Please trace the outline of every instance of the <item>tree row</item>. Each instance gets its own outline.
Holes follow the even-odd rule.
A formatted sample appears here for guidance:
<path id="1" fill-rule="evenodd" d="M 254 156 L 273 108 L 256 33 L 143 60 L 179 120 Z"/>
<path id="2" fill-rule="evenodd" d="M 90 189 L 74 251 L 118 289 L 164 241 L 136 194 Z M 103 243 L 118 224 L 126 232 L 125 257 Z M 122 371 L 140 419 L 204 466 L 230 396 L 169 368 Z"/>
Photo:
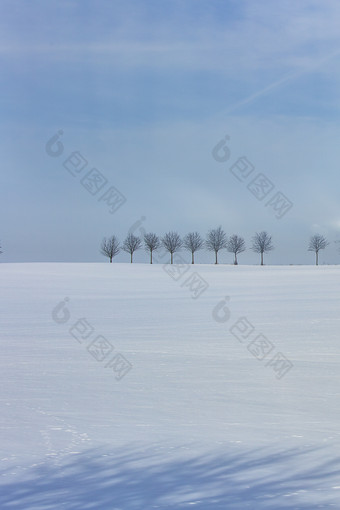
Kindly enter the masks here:
<path id="1" fill-rule="evenodd" d="M 244 238 L 234 234 L 228 238 L 221 226 L 209 231 L 204 240 L 198 232 L 190 232 L 182 238 L 177 232 L 173 231 L 167 232 L 164 236 L 160 237 L 154 233 L 145 233 L 143 237 L 139 237 L 129 233 L 121 246 L 115 235 L 103 239 L 101 245 L 100 250 L 103 255 L 109 258 L 110 263 L 112 263 L 113 258 L 122 250 L 130 254 L 130 262 L 133 263 L 133 256 L 136 251 L 143 248 L 149 253 L 151 265 L 153 262 L 153 254 L 162 248 L 169 252 L 170 258 L 170 263 L 173 264 L 173 258 L 175 253 L 183 249 L 191 253 L 191 261 L 194 265 L 196 252 L 205 249 L 215 254 L 215 264 L 218 264 L 218 255 L 221 250 L 225 249 L 234 255 L 234 264 L 238 265 L 238 255 L 246 250 L 246 246 Z M 272 236 L 265 231 L 263 231 L 254 235 L 251 240 L 251 250 L 256 253 L 260 254 L 261 265 L 264 265 L 264 254 L 269 252 L 274 249 L 272 242 Z M 308 250 L 315 252 L 316 260 L 316 266 L 318 262 L 319 251 L 326 248 L 329 243 L 325 237 L 319 234 L 315 234 L 310 238 Z"/>

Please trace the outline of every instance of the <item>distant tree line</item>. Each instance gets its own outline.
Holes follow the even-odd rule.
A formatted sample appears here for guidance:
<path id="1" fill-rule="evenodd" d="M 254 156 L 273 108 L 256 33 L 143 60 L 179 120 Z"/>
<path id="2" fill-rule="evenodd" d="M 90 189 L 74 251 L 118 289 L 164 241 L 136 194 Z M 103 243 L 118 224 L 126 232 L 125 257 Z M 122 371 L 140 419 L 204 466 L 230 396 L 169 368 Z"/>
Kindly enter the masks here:
<path id="1" fill-rule="evenodd" d="M 204 240 L 198 232 L 190 232 L 182 238 L 177 232 L 173 231 L 168 232 L 161 237 L 154 233 L 145 233 L 143 237 L 139 237 L 129 233 L 121 246 L 118 238 L 114 235 L 103 239 L 100 248 L 101 253 L 109 259 L 111 264 L 113 259 L 120 251 L 124 251 L 130 255 L 130 262 L 133 263 L 133 256 L 136 251 L 142 249 L 149 253 L 150 264 L 153 264 L 153 254 L 163 247 L 170 255 L 170 263 L 173 264 L 175 253 L 183 249 L 191 253 L 191 263 L 195 264 L 195 253 L 203 249 L 213 252 L 215 264 L 218 264 L 218 255 L 221 250 L 225 249 L 234 255 L 234 264 L 238 265 L 238 255 L 246 250 L 246 246 L 244 238 L 234 234 L 228 237 L 220 225 L 218 228 L 209 230 Z M 260 264 L 264 266 L 264 255 L 274 249 L 271 236 L 265 230 L 254 235 L 251 240 L 251 250 L 260 255 Z M 308 250 L 315 252 L 317 266 L 318 264 L 319 251 L 325 249 L 329 243 L 325 237 L 319 234 L 315 234 L 310 238 Z"/>
<path id="2" fill-rule="evenodd" d="M 183 249 L 191 253 L 191 263 L 194 264 L 196 252 L 205 248 L 215 254 L 215 264 L 218 264 L 218 254 L 223 248 L 234 255 L 234 265 L 238 264 L 238 255 L 246 250 L 245 239 L 235 234 L 228 238 L 221 226 L 216 229 L 209 230 L 205 240 L 201 236 L 198 232 L 191 232 L 186 235 L 182 239 L 178 233 L 173 231 L 166 233 L 163 237 L 159 237 L 154 233 L 145 233 L 142 238 L 129 233 L 121 246 L 118 238 L 114 235 L 108 238 L 103 238 L 100 248 L 100 252 L 112 262 L 114 257 L 122 250 L 130 254 L 130 261 L 132 264 L 135 251 L 144 248 L 149 254 L 151 265 L 153 262 L 153 253 L 162 248 L 169 252 L 170 256 L 170 263 L 173 264 L 173 257 L 175 253 Z M 260 254 L 260 263 L 264 266 L 264 254 L 273 250 L 272 237 L 265 231 L 255 234 L 252 238 L 251 250 L 256 253 Z M 318 265 L 319 261 L 319 252 L 324 249 L 330 244 L 326 238 L 320 234 L 311 235 L 307 251 L 315 252 L 315 264 Z M 3 254 L 0 243 L 0 254 Z"/>

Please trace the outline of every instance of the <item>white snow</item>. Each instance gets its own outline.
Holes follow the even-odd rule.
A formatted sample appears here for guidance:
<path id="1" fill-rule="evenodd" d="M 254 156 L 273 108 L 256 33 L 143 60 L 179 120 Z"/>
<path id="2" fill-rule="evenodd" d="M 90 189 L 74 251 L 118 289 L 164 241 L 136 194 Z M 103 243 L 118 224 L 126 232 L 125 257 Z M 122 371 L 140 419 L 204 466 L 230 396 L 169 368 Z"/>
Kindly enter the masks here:
<path id="1" fill-rule="evenodd" d="M 0 488 L 0 510 L 90 509 L 109 510 L 162 509 L 226 509 L 239 510 L 340 508 L 340 337 L 340 266 L 269 267 L 212 265 L 170 266 L 139 264 L 41 264 L 0 264 L 1 301 Z M 248 348 L 256 352 L 249 343 L 263 334 L 273 349 L 263 360 L 257 359 Z M 106 366 L 118 353 L 134 366 L 119 380 L 118 367 Z M 285 374 L 281 364 L 269 361 L 280 352 L 292 367 Z M 106 354 L 98 346 L 98 340 L 113 349 L 102 362 L 95 359 Z M 76 328 L 86 325 L 83 336 L 93 330 L 88 338 L 81 340 L 74 324 L 81 319 Z M 242 339 L 240 329 L 246 325 L 253 330 L 247 339 Z M 56 308 L 66 297 L 66 312 Z M 194 276 L 204 279 L 200 288 Z"/>

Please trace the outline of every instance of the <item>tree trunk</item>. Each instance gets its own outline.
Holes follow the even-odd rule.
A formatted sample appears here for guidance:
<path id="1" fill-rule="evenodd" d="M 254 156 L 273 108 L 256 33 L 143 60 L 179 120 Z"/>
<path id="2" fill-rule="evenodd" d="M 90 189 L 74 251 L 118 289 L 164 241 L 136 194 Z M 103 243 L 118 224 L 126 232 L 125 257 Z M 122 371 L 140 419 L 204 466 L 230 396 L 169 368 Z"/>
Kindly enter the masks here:
<path id="1" fill-rule="evenodd" d="M 219 252 L 215 251 L 215 264 L 218 264 L 218 258 L 217 260 L 218 254 L 218 253 Z"/>
<path id="2" fill-rule="evenodd" d="M 110 263 L 112 263 L 112 256 L 110 256 Z"/>
<path id="3" fill-rule="evenodd" d="M 173 264 L 173 254 L 171 251 L 171 264 Z"/>
<path id="4" fill-rule="evenodd" d="M 263 252 L 261 252 L 261 266 L 263 266 L 264 265 L 263 260 Z"/>
<path id="5" fill-rule="evenodd" d="M 194 252 L 192 252 L 192 264 L 194 264 Z"/>
<path id="6" fill-rule="evenodd" d="M 316 251 L 316 265 L 318 265 L 318 251 Z"/>
<path id="7" fill-rule="evenodd" d="M 131 255 L 130 260 L 132 264 L 133 261 L 133 254 L 131 251 Z"/>
<path id="8" fill-rule="evenodd" d="M 150 264 L 152 264 L 153 263 L 152 258 L 152 249 L 150 252 Z"/>
<path id="9" fill-rule="evenodd" d="M 234 265 L 238 265 L 237 256 L 236 252 L 235 254 Z"/>

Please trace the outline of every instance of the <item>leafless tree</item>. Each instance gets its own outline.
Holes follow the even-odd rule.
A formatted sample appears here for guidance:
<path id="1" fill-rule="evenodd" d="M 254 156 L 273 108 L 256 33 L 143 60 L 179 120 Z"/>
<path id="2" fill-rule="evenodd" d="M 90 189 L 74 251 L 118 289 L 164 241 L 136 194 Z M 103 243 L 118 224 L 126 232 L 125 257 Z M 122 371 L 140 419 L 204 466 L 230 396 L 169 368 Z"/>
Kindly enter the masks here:
<path id="1" fill-rule="evenodd" d="M 153 262 L 152 255 L 153 255 L 153 251 L 155 251 L 160 248 L 161 244 L 161 243 L 157 235 L 153 233 L 146 233 L 144 236 L 144 244 L 145 250 L 149 252 L 150 254 L 150 264 L 154 263 Z"/>
<path id="2" fill-rule="evenodd" d="M 227 243 L 227 251 L 234 254 L 234 265 L 238 265 L 237 255 L 240 253 L 245 251 L 245 242 L 243 238 L 236 235 L 232 235 L 229 239 Z"/>
<path id="3" fill-rule="evenodd" d="M 263 259 L 264 257 L 264 253 L 266 253 L 274 249 L 274 247 L 272 244 L 272 236 L 270 236 L 267 232 L 263 231 L 259 233 L 256 233 L 254 237 L 252 239 L 252 250 L 257 253 L 261 253 L 261 265 L 264 265 Z"/>
<path id="4" fill-rule="evenodd" d="M 142 247 L 142 242 L 140 238 L 132 234 L 128 234 L 123 244 L 123 250 L 128 253 L 130 253 L 130 261 L 132 264 L 133 260 L 133 253 Z"/>
<path id="5" fill-rule="evenodd" d="M 113 257 L 117 255 L 119 253 L 120 249 L 119 242 L 117 238 L 114 235 L 107 239 L 104 237 L 101 244 L 100 250 L 103 255 L 109 258 L 110 263 L 112 263 L 112 261 Z"/>
<path id="6" fill-rule="evenodd" d="M 203 248 L 204 244 L 203 240 L 198 232 L 191 232 L 186 235 L 183 240 L 183 247 L 190 252 L 191 252 L 192 256 L 192 264 L 194 264 L 194 256 L 195 252 Z"/>
<path id="7" fill-rule="evenodd" d="M 227 235 L 223 230 L 221 226 L 216 229 L 210 230 L 207 235 L 205 243 L 206 248 L 210 251 L 215 251 L 215 264 L 218 264 L 218 253 L 221 249 L 225 249 L 227 246 Z"/>
<path id="8" fill-rule="evenodd" d="M 319 251 L 325 249 L 329 244 L 329 243 L 325 237 L 319 234 L 314 234 L 310 239 L 309 244 L 308 251 L 312 251 L 315 252 L 316 258 L 316 265 L 318 265 Z"/>
<path id="9" fill-rule="evenodd" d="M 173 264 L 173 254 L 181 249 L 183 243 L 178 233 L 173 231 L 171 231 L 167 233 L 161 238 L 161 243 L 164 248 L 169 252 L 171 257 L 170 258 L 171 264 Z"/>

